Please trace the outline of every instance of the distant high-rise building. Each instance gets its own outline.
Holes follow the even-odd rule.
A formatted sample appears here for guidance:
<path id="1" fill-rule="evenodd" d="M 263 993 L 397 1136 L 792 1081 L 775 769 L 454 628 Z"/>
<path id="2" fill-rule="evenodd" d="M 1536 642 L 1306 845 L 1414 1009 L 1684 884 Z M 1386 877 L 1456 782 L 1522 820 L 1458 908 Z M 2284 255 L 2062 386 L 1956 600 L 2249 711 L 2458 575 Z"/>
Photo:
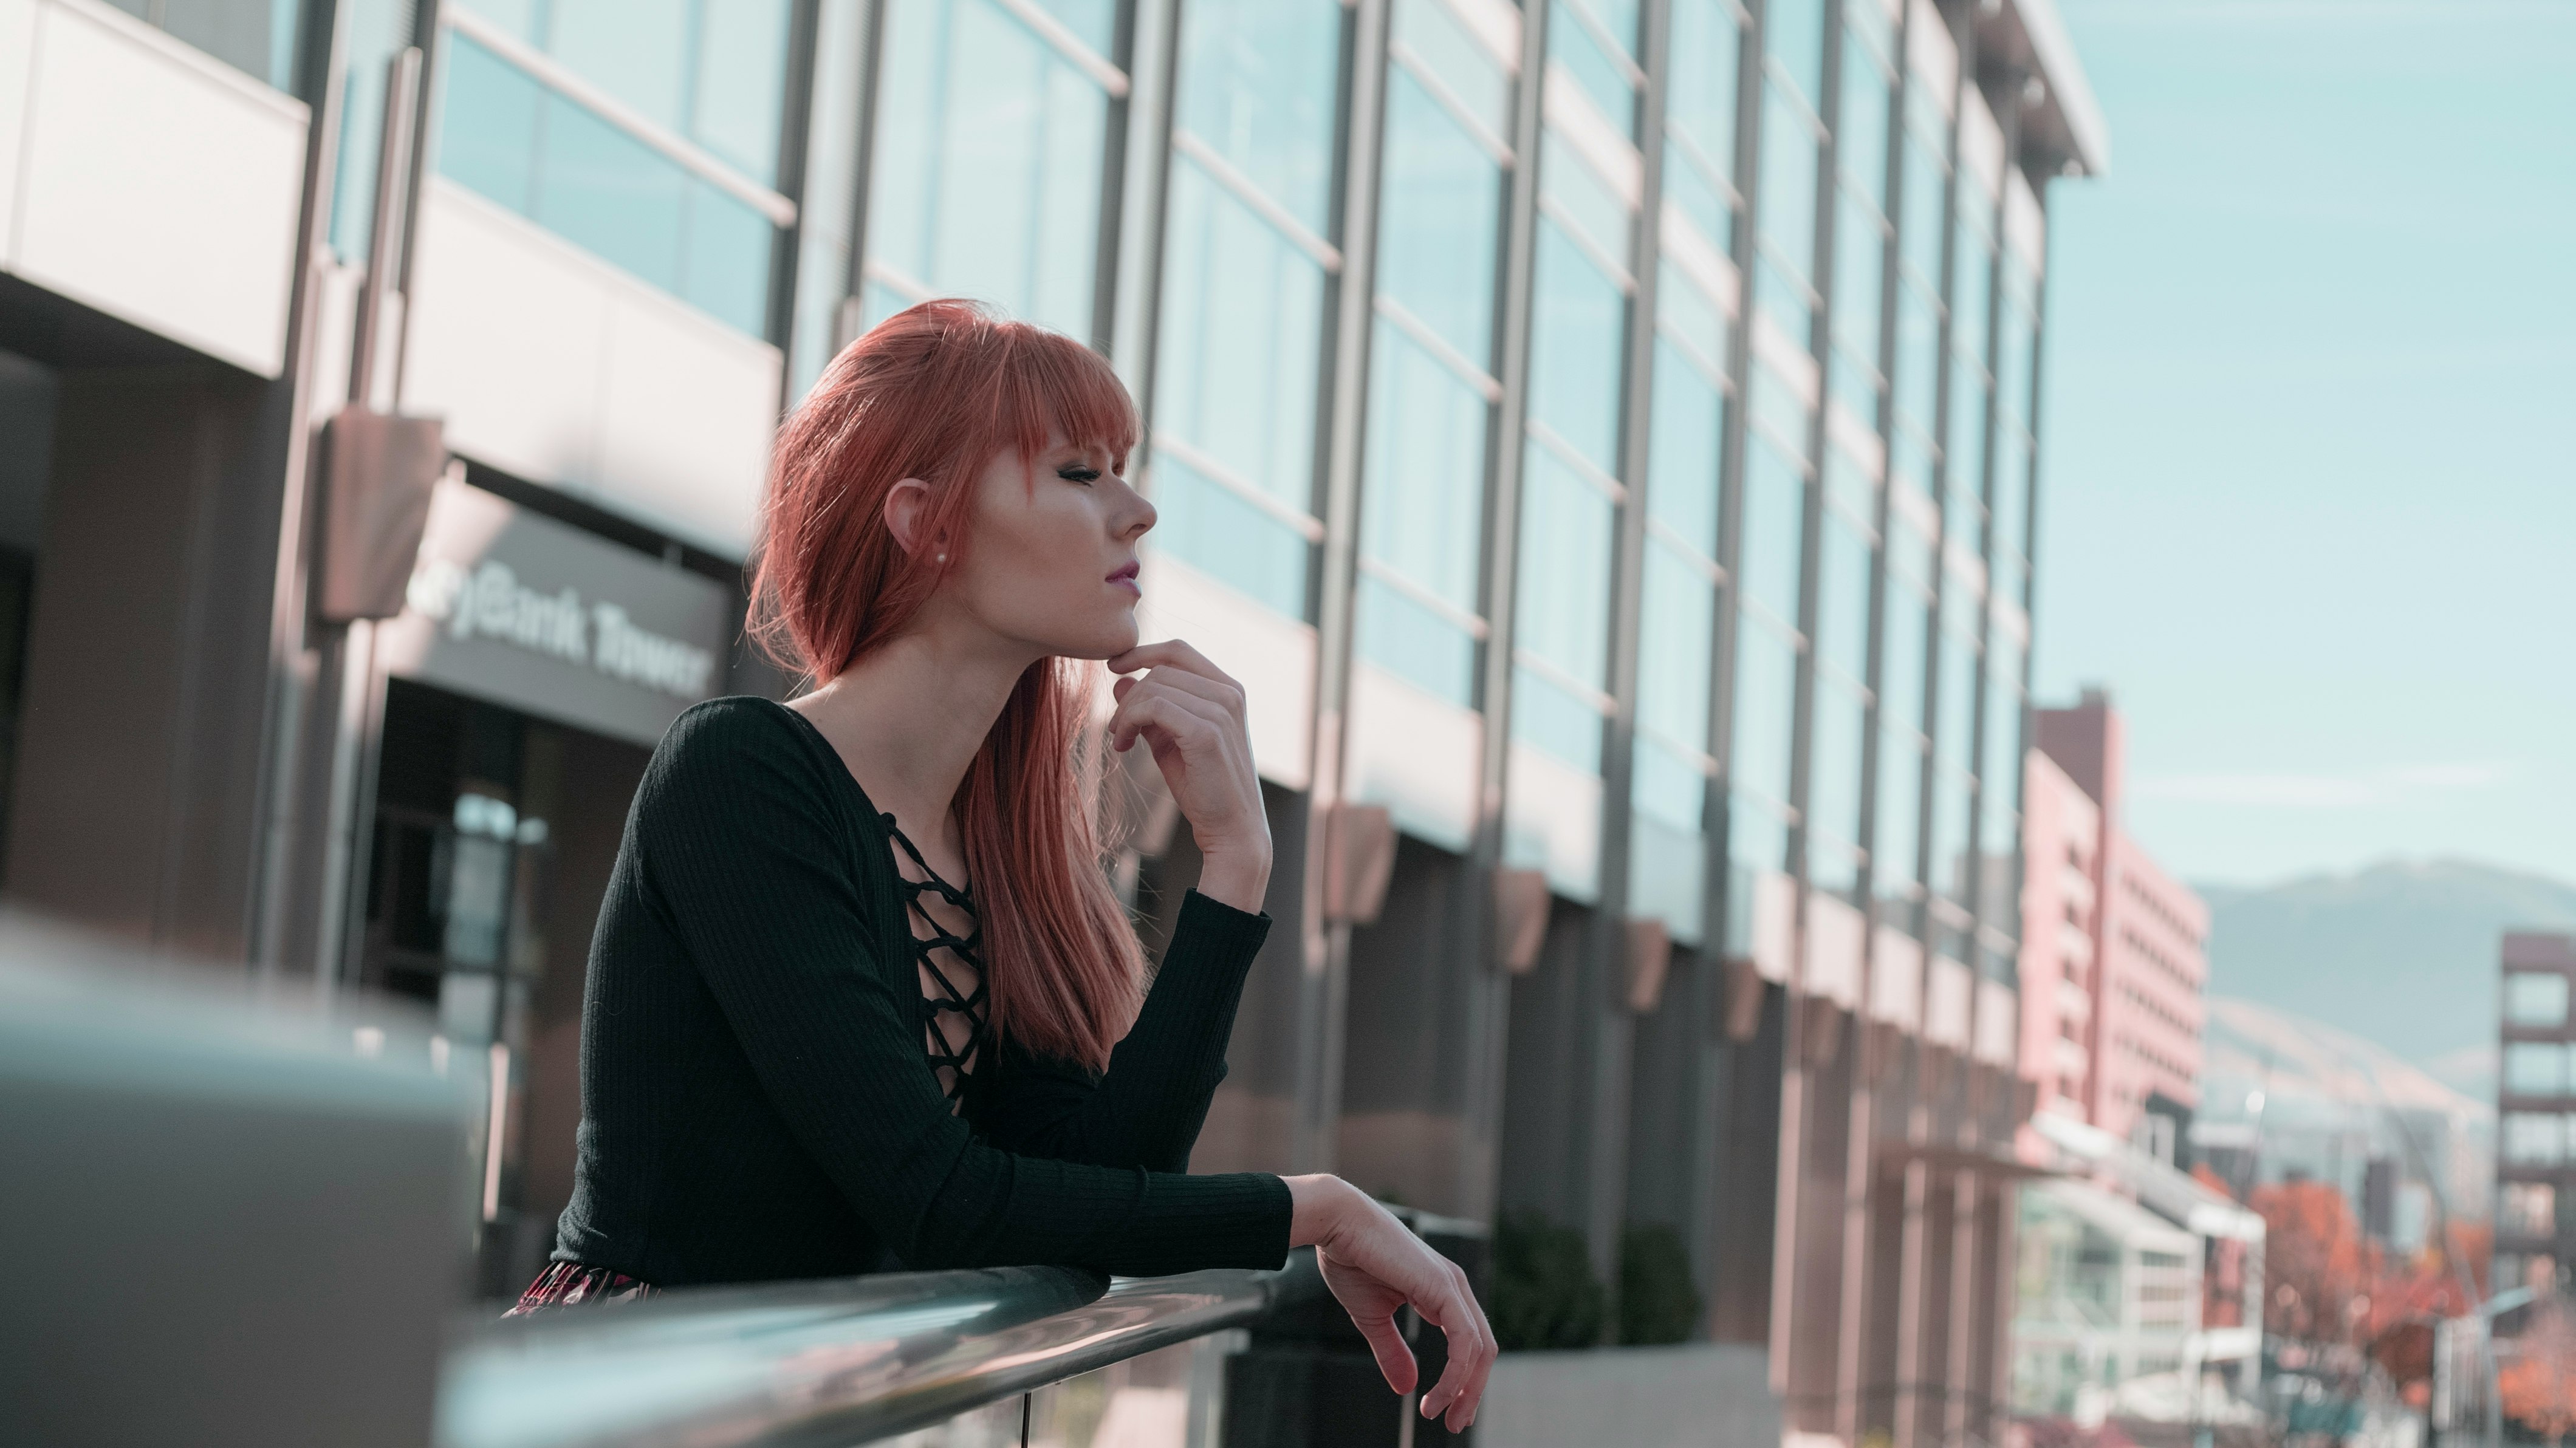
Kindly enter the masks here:
<path id="1" fill-rule="evenodd" d="M 2576 935 L 2512 932 L 2503 936 L 2497 1143 L 2493 1290 L 2501 1292 L 2523 1285 L 2545 1295 L 2565 1291 L 2576 1260 L 2576 1136 L 2576 1017 L 2569 1010 L 2571 980 L 2576 980 Z"/>
<path id="2" fill-rule="evenodd" d="M 2027 762 L 2022 978 L 2024 1075 L 2037 1081 L 2041 1103 L 2123 1138 L 2134 1138 L 2168 1163 L 2187 1161 L 2179 1127 L 2198 1101 L 2209 910 L 2196 893 L 2167 874 L 2124 827 L 2125 739 L 2123 722 L 2104 691 L 2087 689 L 2075 707 L 2037 711 L 2036 748 Z"/>
<path id="3" fill-rule="evenodd" d="M 2262 1219 L 2190 1178 L 2192 1122 L 2198 1108 L 2208 912 L 2198 896 L 2166 874 L 2124 828 L 2125 731 L 2106 692 L 2088 689 L 2072 708 L 2039 710 L 2024 779 L 2020 1072 L 2036 1111 L 2020 1142 L 2027 1155 L 2071 1174 L 2022 1196 L 2012 1399 L 2021 1412 L 2065 1413 L 2139 1378 L 2190 1371 L 2243 1381 L 2259 1349 Z"/>

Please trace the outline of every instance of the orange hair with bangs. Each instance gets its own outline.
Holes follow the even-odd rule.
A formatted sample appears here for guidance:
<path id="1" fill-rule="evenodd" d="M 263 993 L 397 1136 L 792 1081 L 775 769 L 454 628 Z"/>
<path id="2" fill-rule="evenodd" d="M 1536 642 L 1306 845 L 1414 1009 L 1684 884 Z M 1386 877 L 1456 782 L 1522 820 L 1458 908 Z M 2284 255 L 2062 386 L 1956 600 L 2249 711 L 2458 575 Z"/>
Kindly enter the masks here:
<path id="1" fill-rule="evenodd" d="M 1105 447 L 1120 468 L 1139 438 L 1134 402 L 1101 356 L 1066 335 L 999 317 L 974 302 L 946 299 L 922 303 L 887 319 L 841 352 L 779 433 L 752 577 L 752 636 L 773 659 L 820 682 L 837 676 L 902 632 L 945 575 L 973 548 L 974 480 L 1006 449 L 1033 463 L 1055 432 L 1076 445 Z M 1102 1070 L 1142 1005 L 1144 960 L 1133 926 L 1109 885 L 1094 819 L 1100 772 L 1077 749 L 1088 706 L 1085 663 L 1047 657 L 1022 674 L 972 762 L 953 802 L 984 941 L 993 1030 L 1038 1053 Z M 930 486 L 921 536 L 949 539 L 948 562 L 902 548 L 883 519 L 887 494 L 907 477 Z"/>

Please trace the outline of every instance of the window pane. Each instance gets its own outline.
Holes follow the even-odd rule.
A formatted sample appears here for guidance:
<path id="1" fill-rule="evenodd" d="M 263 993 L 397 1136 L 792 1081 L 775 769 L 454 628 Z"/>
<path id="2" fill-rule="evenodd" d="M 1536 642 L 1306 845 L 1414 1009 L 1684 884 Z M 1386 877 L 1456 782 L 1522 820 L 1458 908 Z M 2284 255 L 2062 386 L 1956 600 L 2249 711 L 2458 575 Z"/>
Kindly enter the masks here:
<path id="1" fill-rule="evenodd" d="M 1511 135 L 1511 81 L 1485 46 L 1467 33 L 1445 0 L 1399 0 L 1394 23 L 1396 44 L 1431 72 L 1497 140 Z"/>
<path id="2" fill-rule="evenodd" d="M 790 14 L 789 0 L 703 0 L 692 135 L 701 146 L 766 185 L 776 185 Z"/>
<path id="3" fill-rule="evenodd" d="M 280 90 L 293 89 L 293 61 L 301 6 L 292 0 L 162 0 L 156 22 L 170 35 Z M 132 6 L 134 13 L 145 13 L 146 7 Z"/>
<path id="4" fill-rule="evenodd" d="M 1736 786 L 1757 790 L 1767 797 L 1785 803 L 1788 799 L 1796 653 L 1790 641 L 1757 619 L 1745 618 L 1739 629 L 1733 714 L 1732 781 Z"/>
<path id="5" fill-rule="evenodd" d="M 689 180 L 688 235 L 682 296 L 711 314 L 741 330 L 757 335 L 766 332 L 770 270 L 776 230 L 767 217 L 728 193 L 694 177 Z"/>
<path id="6" fill-rule="evenodd" d="M 1661 538 L 1650 538 L 1645 549 L 1638 685 L 1638 717 L 1642 728 L 1684 747 L 1705 752 L 1708 744 L 1709 697 L 1716 587 L 1705 571 L 1677 555 Z"/>
<path id="7" fill-rule="evenodd" d="M 1766 50 L 1811 102 L 1822 96 L 1823 28 L 1827 7 L 1823 0 L 1767 0 L 1764 30 Z"/>
<path id="8" fill-rule="evenodd" d="M 1725 919 L 1728 953 L 1740 956 L 1751 953 L 1756 879 L 1763 874 L 1778 874 L 1788 865 L 1787 825 L 1775 807 L 1759 800 L 1739 798 L 1729 802 L 1727 895 Z"/>
<path id="9" fill-rule="evenodd" d="M 1363 573 L 1359 581 L 1356 622 L 1358 652 L 1363 658 L 1392 672 L 1441 699 L 1461 707 L 1472 707 L 1477 644 L 1474 638 L 1454 622 L 1372 576 Z"/>
<path id="10" fill-rule="evenodd" d="M 1774 448 L 1767 436 L 1755 436 L 1747 449 L 1748 464 L 1743 482 L 1742 515 L 1743 544 L 1739 559 L 1739 576 L 1747 598 L 1783 625 L 1793 626 L 1798 618 L 1797 599 L 1804 481 L 1800 471 Z"/>
<path id="11" fill-rule="evenodd" d="M 1586 687 L 1606 686 L 1609 587 L 1615 509 L 1606 494 L 1535 442 L 1529 447 L 1520 518 L 1521 551 L 1515 620 L 1518 648 L 1537 655 Z"/>
<path id="12" fill-rule="evenodd" d="M 658 152 L 568 99 L 549 93 L 545 102 L 536 219 L 548 228 L 647 281 L 667 289 L 678 288 L 686 174 Z"/>
<path id="13" fill-rule="evenodd" d="M 1490 155 L 1406 73 L 1399 69 L 1392 80 L 1379 272 L 1380 290 L 1433 330 L 1471 364 L 1488 370 L 1492 365 L 1491 320 L 1494 298 L 1494 259 L 1501 218 L 1502 174 Z"/>
<path id="14" fill-rule="evenodd" d="M 2503 1117 L 2503 1154 L 2507 1162 L 2517 1165 L 2554 1166 L 2561 1162 L 2565 1153 L 2565 1135 L 2559 1115 L 2553 1114 L 2512 1112 Z"/>
<path id="15" fill-rule="evenodd" d="M 684 94 L 691 26 L 687 0 L 550 0 L 551 33 L 544 48 L 553 57 L 654 122 L 676 133 L 685 130 Z"/>
<path id="16" fill-rule="evenodd" d="M 1806 113 L 1775 87 L 1766 85 L 1761 135 L 1760 228 L 1766 251 L 1795 277 L 1806 281 L 1812 269 L 1817 177 L 1817 141 Z"/>
<path id="17" fill-rule="evenodd" d="M 1288 507 L 1302 513 L 1313 508 L 1315 417 L 1324 275 L 1315 261 L 1184 157 L 1173 165 L 1163 313 L 1163 356 L 1158 368 L 1156 426 L 1199 449 Z"/>
<path id="18" fill-rule="evenodd" d="M 1947 478 L 1950 495 L 1963 504 L 1983 499 L 1987 391 L 1983 381 L 1963 365 L 1952 375 L 1950 427 L 1944 443 L 1948 458 Z M 1951 536 L 1972 553 L 1982 554 L 1984 543 L 1972 520 L 1976 510 L 1962 506 L 1950 515 Z"/>
<path id="19" fill-rule="evenodd" d="M 1673 0 L 1671 18 L 1667 124 L 1686 136 L 1701 155 L 1724 174 L 1733 167 L 1740 32 L 1731 6 L 1724 0 Z M 1713 232 L 1722 247 L 1725 236 Z"/>
<path id="20" fill-rule="evenodd" d="M 1832 667 L 1856 685 L 1865 678 L 1869 630 L 1870 544 L 1838 510 L 1826 509 L 1820 543 L 1816 634 L 1819 663 Z"/>
<path id="21" fill-rule="evenodd" d="M 1885 234 L 1877 215 L 1846 191 L 1838 194 L 1839 217 L 1836 225 L 1833 317 L 1835 337 L 1856 355 L 1877 366 L 1883 275 Z M 1862 413 L 1863 421 L 1876 422 L 1873 413 Z"/>
<path id="22" fill-rule="evenodd" d="M 449 44 L 438 158 L 440 173 L 523 216 L 534 209 L 535 144 L 539 113 L 545 94 L 535 80 L 463 35 L 452 35 Z"/>
<path id="23" fill-rule="evenodd" d="M 2559 1095 L 2567 1090 L 2567 1049 L 2557 1044 L 2511 1043 L 2505 1047 L 2504 1062 L 2505 1090 L 2510 1093 L 2524 1095 Z"/>
<path id="24" fill-rule="evenodd" d="M 1910 729 L 1885 728 L 1881 733 L 1874 830 L 1871 844 L 1877 892 L 1885 899 L 1909 895 L 1908 887 L 1920 883 L 1919 828 L 1924 760 L 1920 745 Z"/>
<path id="25" fill-rule="evenodd" d="M 1844 46 L 1842 108 L 1836 127 L 1837 163 L 1847 181 L 1874 204 L 1884 208 L 1887 183 L 1887 166 L 1892 120 L 1887 76 L 1865 50 L 1855 45 Z M 1867 0 L 1853 8 L 1866 8 Z"/>
<path id="26" fill-rule="evenodd" d="M 2517 1026 L 2554 1027 L 2565 1024 L 2567 1014 L 2568 978 L 2556 974 L 2517 972 L 2506 975 L 2505 983 L 2505 1020 Z"/>
<path id="27" fill-rule="evenodd" d="M 1625 265 L 1630 255 L 1631 208 L 1553 126 L 1542 133 L 1542 187 L 1544 195 L 1600 254 Z"/>
<path id="28" fill-rule="evenodd" d="M 1534 746 L 1585 773 L 1599 773 L 1602 717 L 1592 703 L 1568 691 L 1543 674 L 1525 667 L 1514 670 L 1511 730 L 1515 740 Z"/>
<path id="29" fill-rule="evenodd" d="M 1390 323 L 1379 323 L 1372 377 L 1372 432 L 1363 502 L 1361 545 L 1366 557 L 1394 568 L 1412 582 L 1463 612 L 1476 610 L 1484 492 L 1484 451 L 1488 409 L 1484 400 Z"/>
<path id="30" fill-rule="evenodd" d="M 1624 135 L 1634 135 L 1635 98 L 1625 70 L 1602 46 L 1592 30 L 1570 12 L 1567 0 L 1555 0 L 1548 27 L 1547 42 L 1550 61 L 1563 64 L 1615 130 Z"/>
<path id="31" fill-rule="evenodd" d="M 1924 725 L 1928 612 L 1925 598 L 1914 586 L 1891 576 L 1886 593 L 1886 616 L 1882 644 L 1879 694 L 1883 718 L 1910 730 L 1921 731 Z"/>
<path id="32" fill-rule="evenodd" d="M 1093 332 L 1092 293 L 1107 96 L 1048 45 L 988 0 L 892 0 L 887 9 L 879 136 L 870 202 L 868 255 L 934 294 L 962 294 L 989 300 L 1013 315 L 1085 338 Z"/>
<path id="33" fill-rule="evenodd" d="M 1993 259 L 1991 251 L 1965 226 L 1961 227 L 1953 277 L 1954 349 L 1963 357 L 1970 359 L 1983 368 L 1989 364 L 1987 347 Z"/>
<path id="34" fill-rule="evenodd" d="M 1839 840 L 1856 843 L 1861 837 L 1860 792 L 1865 712 L 1860 696 L 1840 684 L 1820 678 L 1814 697 L 1815 721 L 1810 763 L 1808 811 L 1812 824 Z"/>
<path id="35" fill-rule="evenodd" d="M 1731 251 L 1734 219 L 1733 202 L 1678 141 L 1666 148 L 1663 199 L 1669 214 L 1676 211 L 1689 221 L 1714 249 L 1722 253 Z"/>
<path id="36" fill-rule="evenodd" d="M 1903 140 L 1903 187 L 1899 228 L 1905 262 L 1913 269 L 1919 282 L 1937 295 L 1942 285 L 1943 233 L 1946 175 L 1935 155 L 1910 129 Z"/>
<path id="37" fill-rule="evenodd" d="M 1218 576 L 1228 586 L 1291 617 L 1305 616 L 1308 545 L 1304 538 L 1280 520 L 1167 453 L 1158 451 L 1154 460 L 1153 492 L 1159 520 L 1152 536 L 1157 546 Z"/>
<path id="38" fill-rule="evenodd" d="M 1625 297 L 1614 282 L 1601 274 L 1550 218 L 1539 223 L 1530 415 L 1562 438 L 1602 473 L 1616 476 Z"/>
<path id="39" fill-rule="evenodd" d="M 1646 503 L 1650 517 L 1713 562 L 1718 556 L 1719 471 L 1724 411 L 1722 396 L 1697 367 L 1660 338 L 1656 347 Z"/>
<path id="40" fill-rule="evenodd" d="M 1932 777 L 1930 885 L 1937 894 L 1965 905 L 1971 903 L 1972 875 L 1968 868 L 1969 780 L 1962 774 L 1935 766 Z"/>
<path id="41" fill-rule="evenodd" d="M 1331 0 L 1192 0 L 1184 9 L 1178 125 L 1223 156 L 1229 165 L 1320 237 L 1329 229 L 1333 132 L 1342 7 Z"/>
<path id="42" fill-rule="evenodd" d="M 1910 281 L 1899 287 L 1896 327 L 1895 369 L 1891 384 L 1899 416 L 1927 434 L 1935 421 L 1939 375 L 1938 312 L 1931 298 Z M 1917 474 L 1916 482 L 1928 486 L 1931 480 L 1928 473 Z"/>

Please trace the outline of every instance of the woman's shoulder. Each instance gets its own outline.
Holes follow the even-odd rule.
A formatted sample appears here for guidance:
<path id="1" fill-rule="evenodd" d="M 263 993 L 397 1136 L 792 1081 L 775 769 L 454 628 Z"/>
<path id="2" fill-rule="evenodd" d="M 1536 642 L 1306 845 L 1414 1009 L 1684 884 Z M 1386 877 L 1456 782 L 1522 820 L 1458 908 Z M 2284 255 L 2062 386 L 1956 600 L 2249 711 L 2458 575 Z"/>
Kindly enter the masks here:
<path id="1" fill-rule="evenodd" d="M 704 701 L 685 710 L 669 727 L 655 751 L 647 773 L 647 790 L 724 790 L 759 781 L 792 782 L 803 788 L 822 789 L 830 780 L 810 726 L 785 705 L 758 696 L 731 696 Z"/>

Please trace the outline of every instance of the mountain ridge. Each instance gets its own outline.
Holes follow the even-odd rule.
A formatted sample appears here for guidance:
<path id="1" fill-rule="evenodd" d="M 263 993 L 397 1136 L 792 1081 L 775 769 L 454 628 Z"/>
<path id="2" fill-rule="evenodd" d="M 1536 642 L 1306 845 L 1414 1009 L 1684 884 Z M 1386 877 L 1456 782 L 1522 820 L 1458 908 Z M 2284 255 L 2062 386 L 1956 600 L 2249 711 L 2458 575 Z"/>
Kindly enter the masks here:
<path id="1" fill-rule="evenodd" d="M 2265 885 L 2193 884 L 2211 910 L 2209 989 L 2318 1020 L 2375 1043 L 2471 1095 L 2492 1098 L 2499 940 L 2508 929 L 2576 930 L 2576 886 L 2530 871 L 2454 857 L 2384 860 L 2349 871 L 2312 873 Z"/>

